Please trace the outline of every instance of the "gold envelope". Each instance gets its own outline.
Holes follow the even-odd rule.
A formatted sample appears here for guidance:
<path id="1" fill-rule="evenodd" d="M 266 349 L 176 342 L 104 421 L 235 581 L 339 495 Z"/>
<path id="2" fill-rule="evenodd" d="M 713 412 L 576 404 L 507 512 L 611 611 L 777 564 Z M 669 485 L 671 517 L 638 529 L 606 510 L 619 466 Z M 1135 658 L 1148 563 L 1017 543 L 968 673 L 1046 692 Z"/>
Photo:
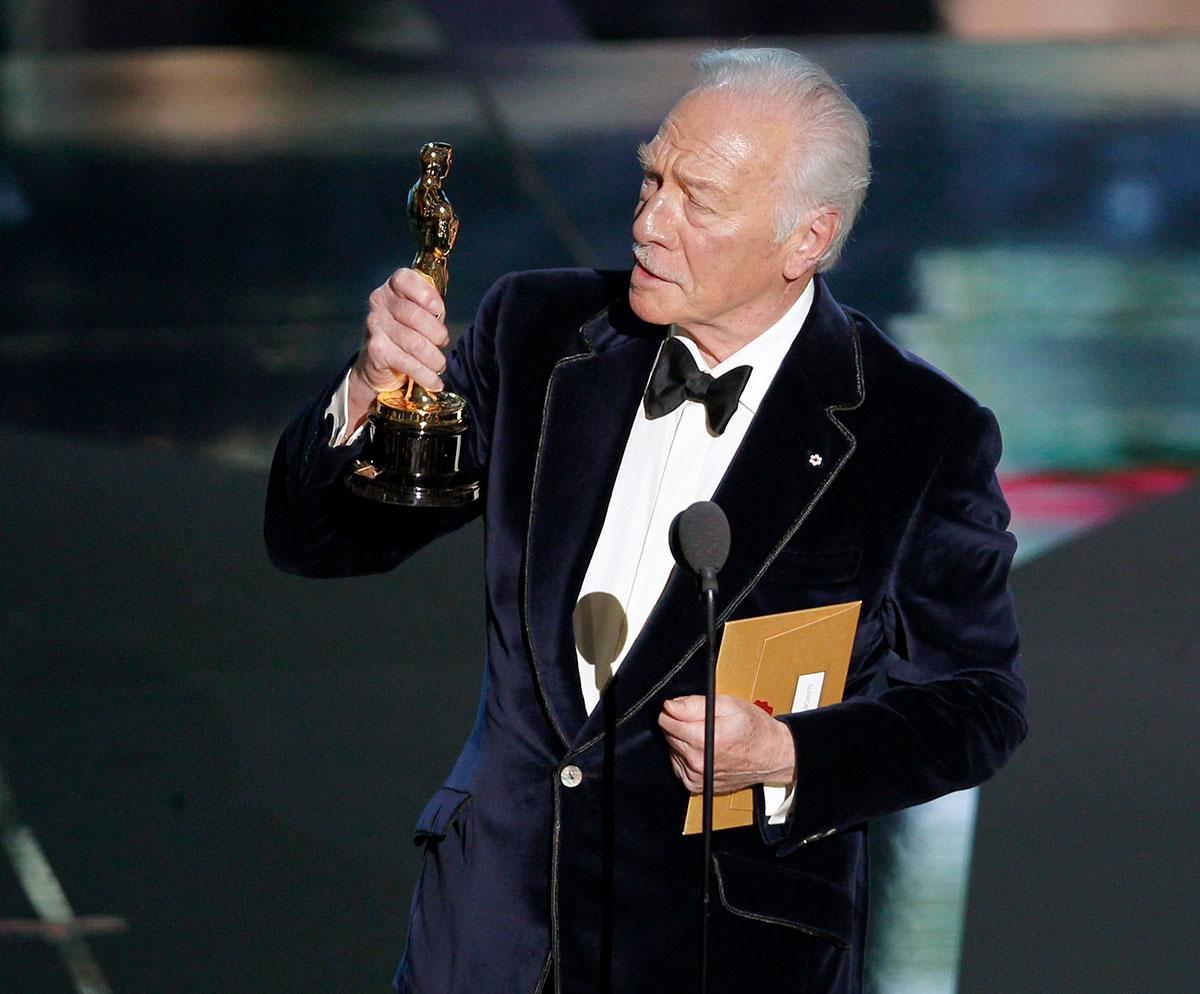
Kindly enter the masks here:
<path id="1" fill-rule="evenodd" d="M 752 702 L 765 702 L 775 715 L 841 701 L 862 601 L 845 603 L 729 622 L 725 624 L 716 673 L 716 692 Z M 714 797 L 713 830 L 752 825 L 754 821 L 753 789 Z M 699 794 L 690 798 L 683 834 L 688 835 L 702 831 L 702 800 Z M 805 703 L 800 699 L 807 691 L 813 699 Z"/>

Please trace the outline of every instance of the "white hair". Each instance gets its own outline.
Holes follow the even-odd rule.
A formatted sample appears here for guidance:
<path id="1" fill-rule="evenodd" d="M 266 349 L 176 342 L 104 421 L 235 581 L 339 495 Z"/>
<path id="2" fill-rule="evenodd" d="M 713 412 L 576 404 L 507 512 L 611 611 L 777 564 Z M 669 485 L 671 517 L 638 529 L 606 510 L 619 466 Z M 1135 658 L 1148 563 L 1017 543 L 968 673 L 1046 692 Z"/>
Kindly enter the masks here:
<path id="1" fill-rule="evenodd" d="M 700 77 L 695 90 L 720 90 L 742 96 L 759 104 L 766 100 L 788 107 L 795 117 L 792 165 L 784 178 L 785 198 L 777 211 L 775 234 L 779 242 L 786 240 L 815 208 L 834 207 L 840 214 L 838 232 L 817 262 L 817 271 L 825 272 L 836 262 L 863 202 L 870 179 L 868 126 L 862 114 L 834 79 L 815 62 L 790 50 L 775 48 L 715 49 L 698 56 L 693 64 Z"/>

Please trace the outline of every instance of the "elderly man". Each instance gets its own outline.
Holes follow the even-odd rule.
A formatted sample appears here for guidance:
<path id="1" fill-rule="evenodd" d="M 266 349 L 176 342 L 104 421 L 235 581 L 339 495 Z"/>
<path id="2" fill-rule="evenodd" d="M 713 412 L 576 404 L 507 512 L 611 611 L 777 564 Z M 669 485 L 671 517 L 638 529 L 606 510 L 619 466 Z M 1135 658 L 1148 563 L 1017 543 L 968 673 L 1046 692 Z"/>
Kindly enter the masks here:
<path id="1" fill-rule="evenodd" d="M 413 271 L 400 270 L 371 295 L 365 342 L 348 369 L 285 431 L 271 475 L 266 532 L 274 561 L 298 574 L 326 576 L 386 570 L 469 515 L 401 510 L 386 528 L 365 528 L 338 483 L 360 446 L 356 433 L 378 392 L 410 377 L 430 390 L 449 388 L 466 398 L 473 422 L 465 456 L 485 482 L 487 667 L 476 726 L 444 787 L 431 799 L 416 829 L 426 853 L 397 984 L 401 992 L 694 992 L 698 983 L 699 839 L 680 835 L 689 795 L 701 789 L 704 668 L 701 621 L 691 581 L 672 565 L 666 529 L 677 510 L 709 496 L 727 512 L 734 538 L 716 606 L 722 621 L 858 599 L 863 602 L 844 703 L 774 718 L 736 699 L 719 699 L 714 772 L 718 793 L 754 786 L 758 824 L 714 837 L 710 990 L 852 992 L 861 990 L 868 819 L 980 782 L 1001 765 L 1025 733 L 1015 625 L 1006 579 L 1014 545 L 994 471 L 1001 447 L 993 416 L 931 367 L 896 348 L 863 316 L 836 303 L 820 274 L 837 259 L 869 179 L 866 125 L 854 106 L 819 66 L 781 49 L 712 52 L 698 60 L 699 79 L 640 152 L 645 172 L 633 223 L 635 268 L 630 272 L 556 271 L 516 274 L 499 281 L 450 353 L 441 297 Z M 882 670 L 888 689 L 867 693 Z"/>

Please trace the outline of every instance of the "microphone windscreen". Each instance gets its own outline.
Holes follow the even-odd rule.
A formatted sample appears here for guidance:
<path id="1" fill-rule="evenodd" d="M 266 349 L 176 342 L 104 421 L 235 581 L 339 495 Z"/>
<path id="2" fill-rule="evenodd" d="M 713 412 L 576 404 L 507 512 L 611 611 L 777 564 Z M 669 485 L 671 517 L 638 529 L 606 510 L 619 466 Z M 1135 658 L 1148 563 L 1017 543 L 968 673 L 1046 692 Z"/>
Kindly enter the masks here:
<path id="1" fill-rule="evenodd" d="M 677 563 L 684 568 L 698 574 L 707 569 L 719 570 L 727 559 L 730 547 L 730 528 L 725 514 L 718 505 L 710 501 L 701 501 L 693 504 L 678 514 L 673 521 L 670 530 L 670 546 Z"/>

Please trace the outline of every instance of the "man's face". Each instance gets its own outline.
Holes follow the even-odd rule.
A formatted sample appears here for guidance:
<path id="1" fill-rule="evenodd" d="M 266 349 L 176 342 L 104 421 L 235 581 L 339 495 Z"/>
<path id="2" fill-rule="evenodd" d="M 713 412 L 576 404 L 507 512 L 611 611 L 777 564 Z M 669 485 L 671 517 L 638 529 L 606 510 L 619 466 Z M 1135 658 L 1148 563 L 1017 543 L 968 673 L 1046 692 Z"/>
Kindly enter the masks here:
<path id="1" fill-rule="evenodd" d="M 717 91 L 698 91 L 686 95 L 667 117 L 655 138 L 639 151 L 645 171 L 633 227 L 635 266 L 630 283 L 630 303 L 636 315 L 653 324 L 674 324 L 693 332 L 713 331 L 725 335 L 754 336 L 769 324 L 762 315 L 770 314 L 789 284 L 782 274 L 790 243 L 776 244 L 773 226 L 781 192 L 778 174 L 787 162 L 789 137 L 770 106 L 757 106 L 740 97 Z"/>

